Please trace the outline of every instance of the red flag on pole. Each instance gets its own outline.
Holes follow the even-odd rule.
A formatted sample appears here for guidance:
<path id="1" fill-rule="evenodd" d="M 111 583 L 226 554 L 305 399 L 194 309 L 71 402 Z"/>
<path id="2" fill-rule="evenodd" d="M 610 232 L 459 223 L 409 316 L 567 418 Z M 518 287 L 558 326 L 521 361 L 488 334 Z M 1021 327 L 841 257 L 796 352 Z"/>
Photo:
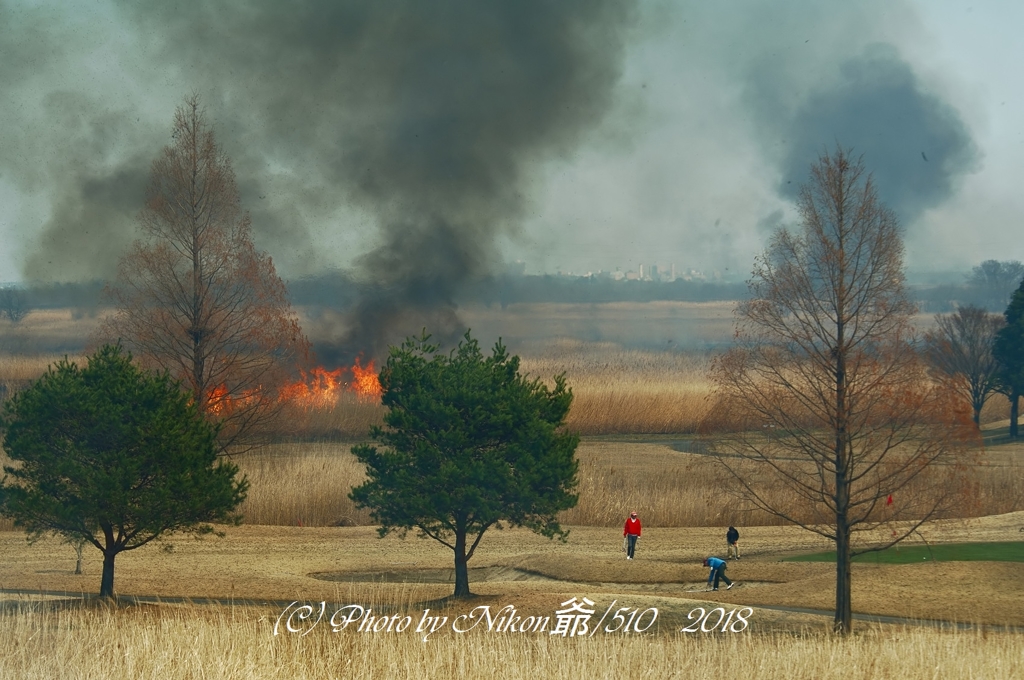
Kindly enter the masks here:
<path id="1" fill-rule="evenodd" d="M 887 506 L 892 504 L 893 502 L 892 494 L 889 494 L 887 498 L 886 506 L 887 504 Z"/>

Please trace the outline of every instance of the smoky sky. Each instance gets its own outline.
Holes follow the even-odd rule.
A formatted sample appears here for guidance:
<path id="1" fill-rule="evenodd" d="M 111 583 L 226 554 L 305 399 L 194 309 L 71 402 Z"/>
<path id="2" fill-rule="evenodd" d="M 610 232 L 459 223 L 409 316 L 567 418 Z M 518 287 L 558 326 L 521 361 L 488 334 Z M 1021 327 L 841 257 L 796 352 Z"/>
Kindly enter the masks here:
<path id="1" fill-rule="evenodd" d="M 243 160 L 249 177 L 259 176 L 253 167 L 268 157 L 311 178 L 324 195 L 352 203 L 374 216 L 380 230 L 376 245 L 357 262 L 358 269 L 377 291 L 360 302 L 349 336 L 339 342 L 347 349 L 374 352 L 424 326 L 445 340 L 462 332 L 451 302 L 459 287 L 487 273 L 497 261 L 496 236 L 515 229 L 525 204 L 523 182 L 531 163 L 572 151 L 581 136 L 606 110 L 619 70 L 630 17 L 629 4 L 616 1 L 483 3 L 462 0 L 457 2 L 211 3 L 196 5 L 191 15 L 157 2 L 144 11 L 130 5 L 138 21 L 166 38 L 157 49 L 170 60 L 190 55 L 183 67 L 202 72 L 222 89 L 218 109 L 231 116 L 231 98 L 246 97 L 245 116 L 227 126 L 260 133 L 247 147 L 259 150 Z M 253 219 L 274 226 L 277 239 L 302 239 L 301 226 L 267 213 Z"/>
<path id="2" fill-rule="evenodd" d="M 914 222 L 924 210 L 938 205 L 952 194 L 956 180 L 977 167 L 980 156 L 968 130 L 956 111 L 938 97 L 926 91 L 911 68 L 892 45 L 876 44 L 867 47 L 863 54 L 839 64 L 837 81 L 812 92 L 792 116 L 776 119 L 777 133 L 786 139 L 785 152 L 779 159 L 784 180 L 779 189 L 785 196 L 796 198 L 800 184 L 807 181 L 809 167 L 825 151 L 840 145 L 863 156 L 883 201 L 892 208 L 905 224 Z"/>
<path id="3" fill-rule="evenodd" d="M 976 92 L 927 61 L 934 48 L 920 22 L 922 4 L 903 0 L 789 0 L 783 3 L 742 0 L 702 3 L 668 1 L 644 3 L 636 35 L 628 47 L 623 77 L 616 89 L 613 110 L 574 162 L 560 166 L 543 178 L 543 205 L 527 222 L 526 231 L 539 246 L 520 255 L 536 271 L 636 270 L 637 264 L 691 268 L 741 281 L 774 228 L 795 225 L 794 199 L 820 154 L 838 144 L 862 156 L 885 202 L 896 211 L 906 231 L 909 261 L 927 265 L 936 260 L 968 268 L 980 251 L 929 239 L 938 218 L 946 230 L 953 219 L 946 207 L 961 200 L 964 183 L 984 167 L 990 146 L 980 149 L 973 128 L 985 119 Z M 970 119 L 960 111 L 966 102 Z"/>
<path id="4" fill-rule="evenodd" d="M 722 24 L 714 20 L 725 12 L 698 18 L 717 27 L 696 49 L 711 51 L 722 76 L 738 81 L 738 105 L 747 114 L 756 143 L 778 172 L 776 189 L 781 197 L 793 201 L 808 178 L 810 167 L 821 155 L 839 145 L 863 156 L 883 199 L 906 226 L 914 223 L 924 210 L 941 204 L 953 194 L 958 180 L 979 167 L 981 156 L 960 113 L 936 90 L 937 83 L 923 78 L 894 43 L 899 42 L 912 46 L 921 39 L 914 4 L 903 0 L 864 0 L 854 3 L 831 0 L 790 0 L 785 3 L 758 3 L 751 0 L 727 1 L 725 6 L 735 10 L 738 21 Z"/>
<path id="5" fill-rule="evenodd" d="M 789 0 L 785 3 L 583 0 L 341 2 L 230 0 L 183 3 L 101 0 L 73 9 L 53 0 L 0 0 L 0 200 L 13 194 L 21 203 L 6 209 L 23 256 L 24 279 L 109 279 L 133 234 L 152 160 L 169 140 L 173 110 L 192 91 L 200 95 L 218 140 L 235 167 L 244 208 L 251 212 L 256 239 L 290 279 L 340 266 L 362 283 L 363 303 L 332 352 L 379 351 L 384 344 L 425 327 L 443 336 L 463 331 L 453 301 L 464 286 L 501 268 L 510 241 L 531 265 L 614 269 L 632 252 L 652 263 L 745 271 L 771 230 L 793 221 L 792 199 L 818 155 L 838 143 L 863 155 L 882 196 L 912 233 L 928 229 L 922 215 L 943 204 L 985 159 L 939 79 L 921 70 L 916 4 L 905 0 Z"/>
<path id="6" fill-rule="evenodd" d="M 482 2 L 469 1 L 303 2 L 215 0 L 201 3 L 116 2 L 107 16 L 135 37 L 131 59 L 121 65 L 125 72 L 180 84 L 181 96 L 195 90 L 205 103 L 217 135 L 234 162 L 245 207 L 250 210 L 260 245 L 272 252 L 287 252 L 293 274 L 304 256 L 322 268 L 309 230 L 358 228 L 360 218 L 378 228 L 374 243 L 357 263 L 358 272 L 377 288 L 372 308 L 357 316 L 350 343 L 373 352 L 397 334 L 417 331 L 401 320 L 408 309 L 435 310 L 441 335 L 457 332 L 451 297 L 463 284 L 487 273 L 498 260 L 496 237 L 514 231 L 526 202 L 525 178 L 531 164 L 572 152 L 581 137 L 605 112 L 621 67 L 625 38 L 632 21 L 632 4 L 621 0 Z M 131 236 L 131 219 L 139 208 L 149 162 L 167 140 L 172 111 L 166 110 L 164 132 L 153 124 L 154 116 L 103 103 L 102 97 L 87 94 L 43 111 L 54 127 L 63 115 L 76 129 L 58 129 L 53 141 L 68 152 L 46 180 L 53 208 L 25 268 L 29 278 L 53 276 L 68 259 L 97 276 L 109 276 L 119 251 Z M 18 27 L 3 32 L 3 47 L 21 58 L 7 62 L 2 80 L 17 84 L 44 61 L 59 69 L 61 33 L 88 44 L 74 23 L 44 33 L 45 11 L 20 7 Z M 47 37 L 41 44 L 24 38 L 25 31 Z M 145 116 L 146 129 L 133 124 Z M 59 90 L 50 99 L 70 96 Z"/>

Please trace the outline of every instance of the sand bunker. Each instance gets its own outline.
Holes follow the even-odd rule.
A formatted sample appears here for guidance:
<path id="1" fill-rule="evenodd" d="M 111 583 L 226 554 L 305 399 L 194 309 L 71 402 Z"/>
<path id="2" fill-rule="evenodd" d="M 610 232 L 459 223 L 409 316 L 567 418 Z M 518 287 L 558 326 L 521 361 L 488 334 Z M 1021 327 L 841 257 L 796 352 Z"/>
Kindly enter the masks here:
<path id="1" fill-rule="evenodd" d="M 391 569 L 379 571 L 342 572 L 324 572 L 308 574 L 313 578 L 329 581 L 354 582 L 419 583 L 455 583 L 454 569 Z M 500 582 L 527 581 L 556 581 L 546 576 L 510 567 L 494 566 L 467 569 L 470 583 L 487 581 Z"/>

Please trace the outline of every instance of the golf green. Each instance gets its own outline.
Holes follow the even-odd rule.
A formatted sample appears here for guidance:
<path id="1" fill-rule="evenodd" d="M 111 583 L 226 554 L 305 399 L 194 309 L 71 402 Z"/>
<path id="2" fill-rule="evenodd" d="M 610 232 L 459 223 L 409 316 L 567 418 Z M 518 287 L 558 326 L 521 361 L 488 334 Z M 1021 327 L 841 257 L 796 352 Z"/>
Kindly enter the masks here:
<path id="1" fill-rule="evenodd" d="M 1024 541 L 1011 542 L 967 543 L 925 545 L 920 543 L 901 545 L 884 550 L 861 554 L 854 557 L 852 562 L 887 564 L 905 564 L 926 561 L 995 561 L 1024 562 Z M 833 562 L 837 559 L 835 551 L 801 555 L 786 558 L 782 561 L 811 562 Z"/>

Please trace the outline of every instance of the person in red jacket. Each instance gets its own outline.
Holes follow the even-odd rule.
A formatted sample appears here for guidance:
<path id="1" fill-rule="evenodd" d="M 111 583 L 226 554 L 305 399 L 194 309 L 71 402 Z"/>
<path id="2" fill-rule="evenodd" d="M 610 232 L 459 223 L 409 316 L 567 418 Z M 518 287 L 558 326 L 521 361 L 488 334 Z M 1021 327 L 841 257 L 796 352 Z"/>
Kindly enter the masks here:
<path id="1" fill-rule="evenodd" d="M 636 543 L 641 534 L 641 523 L 637 515 L 636 511 L 632 511 L 625 523 L 624 532 L 624 537 L 627 541 L 627 559 L 632 560 L 634 556 Z"/>

